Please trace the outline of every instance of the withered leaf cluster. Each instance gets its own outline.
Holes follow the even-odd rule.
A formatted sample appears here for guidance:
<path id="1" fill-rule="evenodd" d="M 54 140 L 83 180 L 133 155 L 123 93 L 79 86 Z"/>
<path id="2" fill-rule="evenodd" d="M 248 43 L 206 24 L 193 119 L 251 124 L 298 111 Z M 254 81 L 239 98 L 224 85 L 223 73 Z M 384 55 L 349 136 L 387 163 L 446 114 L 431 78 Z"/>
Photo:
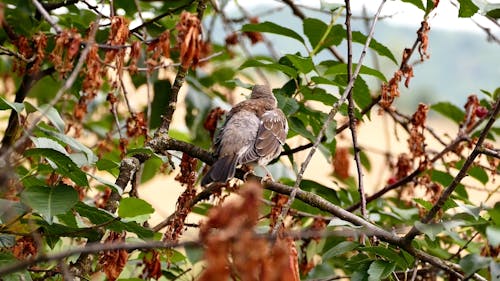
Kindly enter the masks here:
<path id="1" fill-rule="evenodd" d="M 205 246 L 205 254 L 206 268 L 200 277 L 199 281 L 218 280 L 227 280 L 231 278 L 241 280 L 257 280 L 266 281 L 277 280 L 290 281 L 299 280 L 296 256 L 291 249 L 295 249 L 293 240 L 286 238 L 279 238 L 273 242 L 264 237 L 257 236 L 254 230 L 259 217 L 260 199 L 262 195 L 262 188 L 258 182 L 248 182 L 241 189 L 241 200 L 231 201 L 224 205 L 212 208 L 208 214 L 208 218 L 200 227 L 200 238 Z"/>

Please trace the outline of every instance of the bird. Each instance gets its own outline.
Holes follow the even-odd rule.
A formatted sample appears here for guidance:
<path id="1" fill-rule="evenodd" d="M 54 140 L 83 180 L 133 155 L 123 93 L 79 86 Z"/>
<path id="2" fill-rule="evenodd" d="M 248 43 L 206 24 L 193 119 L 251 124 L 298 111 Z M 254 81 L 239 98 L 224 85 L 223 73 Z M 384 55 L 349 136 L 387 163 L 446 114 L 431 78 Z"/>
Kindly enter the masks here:
<path id="1" fill-rule="evenodd" d="M 269 87 L 265 85 L 255 85 L 252 90 L 250 98 L 237 104 L 231 109 L 227 115 L 226 120 L 215 140 L 214 147 L 216 160 L 202 179 L 201 185 L 206 186 L 213 182 L 219 182 L 224 183 L 233 178 L 237 167 L 244 164 L 257 165 L 262 167 L 268 172 L 267 176 L 271 176 L 265 167 L 269 162 L 278 157 L 281 152 L 282 146 L 285 142 L 288 131 L 288 125 L 286 117 L 282 110 L 277 107 L 277 101 Z"/>

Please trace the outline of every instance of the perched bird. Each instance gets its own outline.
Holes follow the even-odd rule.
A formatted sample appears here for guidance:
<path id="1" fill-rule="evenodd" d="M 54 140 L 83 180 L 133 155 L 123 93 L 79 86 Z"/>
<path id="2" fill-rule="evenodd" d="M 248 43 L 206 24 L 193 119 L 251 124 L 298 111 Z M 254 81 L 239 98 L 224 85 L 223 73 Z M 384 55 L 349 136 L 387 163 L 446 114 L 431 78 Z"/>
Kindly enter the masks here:
<path id="1" fill-rule="evenodd" d="M 288 130 L 288 125 L 287 120 L 284 114 L 277 106 L 277 101 L 268 86 L 260 85 L 255 85 L 251 94 L 250 99 L 239 103 L 232 108 L 228 114 L 226 120 L 217 137 L 214 144 L 216 160 L 202 180 L 201 185 L 205 186 L 212 182 L 225 182 L 233 177 L 237 166 L 244 164 L 256 164 L 265 168 L 268 163 L 279 155 L 281 151 L 281 147 L 285 142 Z"/>

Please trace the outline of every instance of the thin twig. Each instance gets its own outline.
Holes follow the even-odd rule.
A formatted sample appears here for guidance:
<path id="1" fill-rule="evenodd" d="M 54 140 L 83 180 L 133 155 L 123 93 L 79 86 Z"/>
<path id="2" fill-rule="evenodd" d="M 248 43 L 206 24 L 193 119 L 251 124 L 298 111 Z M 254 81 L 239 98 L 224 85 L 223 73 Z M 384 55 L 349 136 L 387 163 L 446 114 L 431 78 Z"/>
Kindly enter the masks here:
<path id="1" fill-rule="evenodd" d="M 379 15 L 386 0 L 382 0 L 374 19 L 369 34 L 367 38 L 361 54 L 356 68 L 344 92 L 339 100 L 333 105 L 331 110 L 329 113 L 327 118 L 318 134 L 314 143 L 308 155 L 303 163 L 302 162 L 301 168 L 294 185 L 292 193 L 291 193 L 287 203 L 283 207 L 281 215 L 279 219 L 283 220 L 287 213 L 290 207 L 294 200 L 300 185 L 304 173 L 322 139 L 325 132 L 328 127 L 332 121 L 338 111 L 340 107 L 345 101 L 349 93 L 354 85 L 354 81 L 355 81 L 360 71 L 367 50 L 373 36 L 378 15 Z M 275 235 L 282 223 L 277 223 L 274 229 L 272 230 Z"/>
<path id="2" fill-rule="evenodd" d="M 54 29 L 58 34 L 62 32 L 62 30 L 52 18 L 50 15 L 41 3 L 37 0 L 32 0 L 32 2 L 40 13 L 44 18 Z"/>
<path id="3" fill-rule="evenodd" d="M 33 265 L 45 262 L 61 260 L 71 256 L 82 254 L 95 254 L 102 251 L 123 250 L 153 249 L 163 249 L 181 247 L 192 247 L 199 246 L 198 242 L 193 242 L 167 243 L 160 241 L 147 241 L 147 242 L 125 243 L 127 242 L 113 243 L 102 243 L 98 242 L 85 244 L 85 247 L 79 247 L 53 254 L 41 255 L 10 264 L 0 267 L 0 276 L 4 276 L 11 273 L 25 269 Z"/>
<path id="4" fill-rule="evenodd" d="M 351 133 L 352 140 L 354 152 L 354 158 L 356 165 L 358 180 L 358 191 L 360 196 L 361 212 L 362 217 L 366 219 L 367 215 L 366 210 L 366 195 L 364 190 L 363 181 L 363 171 L 361 163 L 359 154 L 360 150 L 357 140 L 356 126 L 357 121 L 354 113 L 354 109 L 353 90 L 351 89 L 348 94 L 348 106 L 349 126 Z M 345 0 L 346 10 L 346 18 L 345 25 L 346 23 L 348 57 L 347 72 L 349 81 L 352 79 L 352 43 L 351 18 L 352 12 L 351 14 L 350 0 Z"/>

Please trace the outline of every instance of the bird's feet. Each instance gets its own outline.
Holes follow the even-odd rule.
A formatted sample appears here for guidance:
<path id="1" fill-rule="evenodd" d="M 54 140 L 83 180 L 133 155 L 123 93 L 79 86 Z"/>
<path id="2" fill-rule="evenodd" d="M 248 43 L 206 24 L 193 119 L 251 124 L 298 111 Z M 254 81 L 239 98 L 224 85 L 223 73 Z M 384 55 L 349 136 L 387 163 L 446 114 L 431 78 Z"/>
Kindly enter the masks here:
<path id="1" fill-rule="evenodd" d="M 248 178 L 255 177 L 255 175 L 254 171 L 250 169 L 251 170 L 246 171 L 244 175 L 243 176 L 243 180 L 246 182 L 250 179 Z"/>
<path id="2" fill-rule="evenodd" d="M 268 172 L 269 173 L 265 173 L 267 174 L 261 178 L 261 184 L 264 185 L 267 183 L 271 183 L 275 181 L 274 180 L 271 174 Z"/>

